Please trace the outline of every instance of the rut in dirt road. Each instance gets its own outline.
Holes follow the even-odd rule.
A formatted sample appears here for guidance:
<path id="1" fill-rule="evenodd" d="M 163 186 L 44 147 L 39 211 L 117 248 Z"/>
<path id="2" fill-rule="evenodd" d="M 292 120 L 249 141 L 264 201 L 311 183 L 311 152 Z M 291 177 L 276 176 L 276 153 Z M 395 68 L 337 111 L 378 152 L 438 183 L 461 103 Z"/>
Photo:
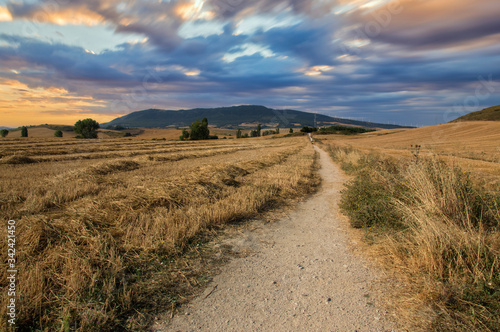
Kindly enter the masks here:
<path id="1" fill-rule="evenodd" d="M 274 223 L 260 224 L 257 230 L 248 231 L 243 236 L 231 240 L 231 245 L 250 249 L 254 253 L 247 257 L 235 259 L 223 267 L 221 273 L 215 277 L 204 294 L 194 300 L 169 322 L 158 323 L 153 327 L 154 331 L 383 331 L 390 331 L 394 324 L 387 322 L 383 308 L 377 307 L 377 300 L 371 288 L 377 281 L 376 271 L 348 248 L 347 227 L 339 218 L 337 204 L 344 179 L 337 166 L 333 164 L 327 153 L 315 146 L 320 155 L 322 186 L 318 193 L 306 201 L 301 203 L 286 217 Z"/>

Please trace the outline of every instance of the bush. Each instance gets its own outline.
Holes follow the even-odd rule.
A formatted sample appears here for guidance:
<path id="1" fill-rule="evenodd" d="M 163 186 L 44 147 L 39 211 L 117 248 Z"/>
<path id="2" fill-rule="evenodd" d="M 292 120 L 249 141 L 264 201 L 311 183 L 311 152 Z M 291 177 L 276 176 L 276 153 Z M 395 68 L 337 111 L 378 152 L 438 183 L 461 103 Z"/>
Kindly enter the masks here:
<path id="1" fill-rule="evenodd" d="M 191 140 L 204 140 L 209 139 L 210 133 L 208 127 L 208 122 L 207 118 L 204 118 L 201 122 L 197 120 L 190 125 L 191 130 L 189 135 Z"/>
<path id="2" fill-rule="evenodd" d="M 22 126 L 24 127 L 21 127 L 21 137 L 28 137 L 28 130 L 26 126 Z"/>
<path id="3" fill-rule="evenodd" d="M 300 131 L 305 133 L 309 133 L 316 132 L 318 129 L 315 127 L 304 126 Z"/>
<path id="4" fill-rule="evenodd" d="M 63 134 L 61 130 L 56 130 L 54 133 L 54 137 L 63 137 Z"/>
<path id="5" fill-rule="evenodd" d="M 2 129 L 1 131 L 0 129 L 0 133 L 1 137 L 6 137 L 8 135 L 9 131 L 6 129 Z"/>
<path id="6" fill-rule="evenodd" d="M 277 133 L 273 130 L 266 130 L 262 132 L 262 136 L 266 136 L 275 134 Z"/>
<path id="7" fill-rule="evenodd" d="M 77 121 L 74 126 L 74 131 L 78 134 L 79 134 L 81 138 L 97 138 L 97 129 L 99 129 L 99 123 L 92 119 L 88 118 L 86 119 Z"/>
<path id="8" fill-rule="evenodd" d="M 182 141 L 189 139 L 190 134 L 189 133 L 185 128 L 184 130 L 183 128 L 182 133 L 179 138 Z"/>
<path id="9" fill-rule="evenodd" d="M 363 171 L 347 184 L 347 188 L 342 193 L 342 197 L 339 206 L 349 218 L 351 224 L 354 228 L 373 227 L 401 227 L 401 215 L 394 206 L 393 197 L 395 193 L 393 188 L 374 179 L 373 175 L 366 171 Z"/>

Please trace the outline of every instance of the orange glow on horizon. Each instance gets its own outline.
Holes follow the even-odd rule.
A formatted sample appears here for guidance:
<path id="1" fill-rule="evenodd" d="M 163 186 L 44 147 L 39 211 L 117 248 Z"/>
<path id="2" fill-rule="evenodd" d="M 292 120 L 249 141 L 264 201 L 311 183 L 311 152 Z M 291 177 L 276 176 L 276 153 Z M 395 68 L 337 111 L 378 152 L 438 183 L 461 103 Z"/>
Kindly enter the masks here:
<path id="1" fill-rule="evenodd" d="M 0 109 L 1 114 L 0 126 L 15 128 L 25 125 L 25 126 L 46 124 L 61 125 L 74 125 L 77 121 L 82 119 L 91 118 L 95 120 L 99 123 L 106 123 L 120 116 L 121 115 L 116 115 L 112 116 L 100 114 L 87 113 L 67 114 L 49 115 L 40 113 L 35 111 L 31 111 L 26 109 L 18 110 L 14 112 L 6 112 L 2 109 Z"/>
<path id="2" fill-rule="evenodd" d="M 0 126 L 15 127 L 24 125 L 53 124 L 73 125 L 78 120 L 90 117 L 101 123 L 110 121 L 123 114 L 106 115 L 93 112 L 91 108 L 104 108 L 108 104 L 104 101 L 96 100 L 89 96 L 77 96 L 70 93 L 66 89 L 53 87 L 47 88 L 31 88 L 20 82 L 13 80 L 4 80 L 0 82 Z"/>

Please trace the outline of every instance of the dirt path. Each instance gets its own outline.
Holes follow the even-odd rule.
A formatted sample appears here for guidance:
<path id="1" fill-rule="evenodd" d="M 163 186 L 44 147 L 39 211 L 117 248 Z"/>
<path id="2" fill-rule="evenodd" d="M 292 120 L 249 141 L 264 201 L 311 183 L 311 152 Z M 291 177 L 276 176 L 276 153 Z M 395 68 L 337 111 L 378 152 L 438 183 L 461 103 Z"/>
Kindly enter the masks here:
<path id="1" fill-rule="evenodd" d="M 235 259 L 223 267 L 221 273 L 215 277 L 203 295 L 195 299 L 170 321 L 156 324 L 153 331 L 386 331 L 390 331 L 393 324 L 385 322 L 385 310 L 377 307 L 376 298 L 371 288 L 376 282 L 377 277 L 373 269 L 349 248 L 345 223 L 341 222 L 337 213 L 337 203 L 344 178 L 338 168 L 331 161 L 327 153 L 315 147 L 320 154 L 322 187 L 316 195 L 301 204 L 286 217 L 275 223 L 261 224 L 258 228 L 230 241 L 231 245 L 240 250 L 247 250 L 252 253 L 244 258 Z"/>

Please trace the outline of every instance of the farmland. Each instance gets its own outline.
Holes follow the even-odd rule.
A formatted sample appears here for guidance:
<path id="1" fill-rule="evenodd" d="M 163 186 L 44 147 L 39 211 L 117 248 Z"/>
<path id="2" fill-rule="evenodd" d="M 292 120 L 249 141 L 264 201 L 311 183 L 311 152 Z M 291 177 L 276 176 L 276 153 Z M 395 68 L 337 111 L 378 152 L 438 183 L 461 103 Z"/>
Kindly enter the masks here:
<path id="1" fill-rule="evenodd" d="M 408 331 L 498 331 L 500 327 L 499 313 L 500 293 L 500 163 L 500 123 L 478 121 L 474 122 L 461 122 L 408 130 L 393 130 L 368 133 L 353 137 L 325 136 L 319 138 L 322 145 L 352 178 L 346 185 L 340 206 L 354 228 L 362 229 L 364 241 L 368 244 L 367 253 L 383 264 L 394 282 L 394 287 L 387 294 L 387 305 L 395 310 Z"/>
<path id="2" fill-rule="evenodd" d="M 179 259 L 224 225 L 254 217 L 261 212 L 312 192 L 319 182 L 315 169 L 317 156 L 305 137 L 291 138 L 228 140 L 194 142 L 136 139 L 115 139 L 81 140 L 66 138 L 3 138 L 0 153 L 0 196 L 2 220 L 16 220 L 16 254 L 18 274 L 17 327 L 47 330 L 143 330 L 150 324 L 154 313 L 175 307 L 179 298 L 188 293 L 183 287 L 191 288 L 202 282 L 200 274 L 192 273 L 197 267 L 175 270 Z M 2 252 L 2 287 L 6 286 L 7 237 L 3 236 L 0 241 Z M 7 298 L 2 296 L 2 313 L 4 317 Z"/>
<path id="3" fill-rule="evenodd" d="M 437 157 L 450 165 L 458 166 L 473 173 L 474 178 L 480 181 L 486 181 L 490 189 L 498 189 L 500 184 L 500 122 L 484 121 L 475 121 L 473 122 L 459 122 L 412 129 L 397 129 L 380 131 L 354 136 L 339 136 L 335 137 L 319 136 L 328 139 L 324 142 L 334 143 L 339 146 L 356 148 L 366 153 L 375 152 L 391 156 L 397 159 L 413 158 L 414 150 L 411 146 L 420 145 L 419 157 Z"/>

